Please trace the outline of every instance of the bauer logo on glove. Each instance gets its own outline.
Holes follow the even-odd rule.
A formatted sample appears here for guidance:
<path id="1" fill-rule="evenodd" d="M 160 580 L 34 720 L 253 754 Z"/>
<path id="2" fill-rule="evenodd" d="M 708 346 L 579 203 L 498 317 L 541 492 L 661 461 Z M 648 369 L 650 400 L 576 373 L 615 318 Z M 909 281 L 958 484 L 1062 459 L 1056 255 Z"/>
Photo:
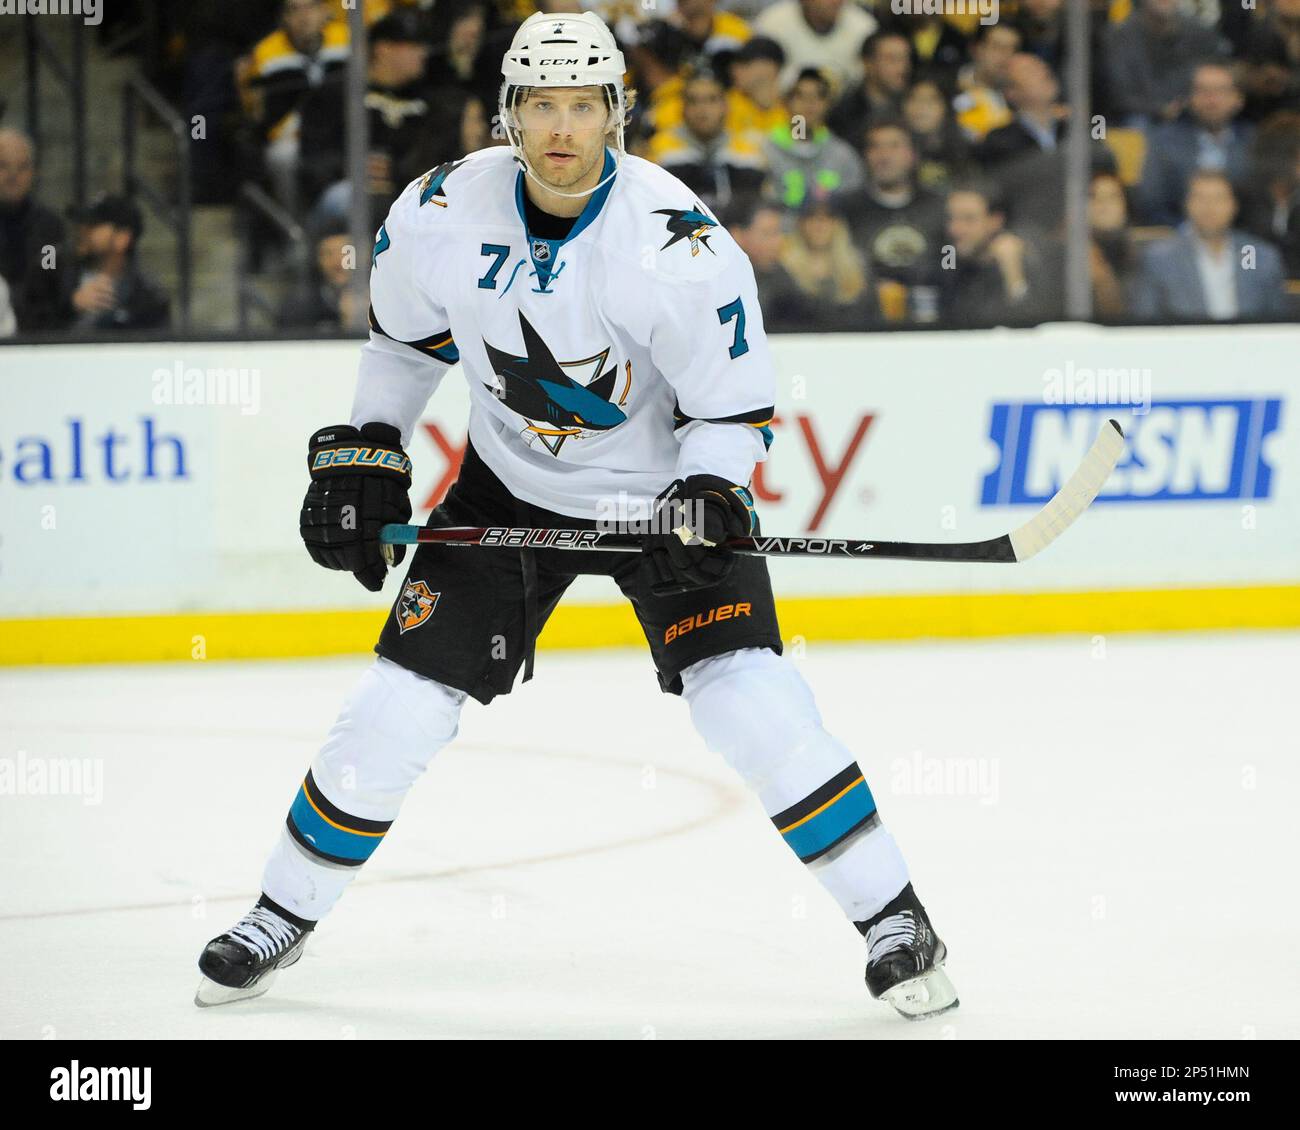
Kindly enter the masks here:
<path id="1" fill-rule="evenodd" d="M 312 472 L 328 468 L 359 467 L 382 467 L 407 476 L 411 475 L 412 465 L 410 459 L 401 452 L 369 447 L 341 447 L 319 450 L 314 455 L 311 466 Z"/>
<path id="2" fill-rule="evenodd" d="M 379 591 L 388 568 L 401 563 L 405 547 L 382 545 L 378 533 L 384 524 L 408 522 L 410 515 L 411 462 L 401 445 L 401 434 L 395 426 L 373 421 L 358 429 L 348 425 L 331 427 L 317 432 L 309 443 L 308 464 L 311 480 L 300 515 L 300 533 L 312 559 L 324 567 L 351 572 L 366 589 Z"/>

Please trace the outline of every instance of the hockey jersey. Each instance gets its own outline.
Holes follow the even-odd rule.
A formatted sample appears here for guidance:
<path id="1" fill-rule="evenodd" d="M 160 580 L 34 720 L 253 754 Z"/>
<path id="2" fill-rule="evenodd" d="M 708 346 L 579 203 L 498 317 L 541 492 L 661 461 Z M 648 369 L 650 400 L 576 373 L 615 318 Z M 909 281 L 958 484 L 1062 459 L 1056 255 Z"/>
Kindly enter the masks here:
<path id="1" fill-rule="evenodd" d="M 650 501 L 676 477 L 708 472 L 745 485 L 770 444 L 775 381 L 751 264 L 731 237 L 678 179 L 647 161 L 627 155 L 610 181 L 592 194 L 564 240 L 540 238 L 526 230 L 523 171 L 507 148 L 494 146 L 440 166 L 405 188 L 379 229 L 372 252 L 370 338 L 363 347 L 352 422 L 382 421 L 398 427 L 407 443 L 420 414 L 445 372 L 459 361 L 470 392 L 469 441 L 516 498 L 570 516 L 610 520 L 645 517 Z M 617 167 L 607 150 L 604 176 Z"/>

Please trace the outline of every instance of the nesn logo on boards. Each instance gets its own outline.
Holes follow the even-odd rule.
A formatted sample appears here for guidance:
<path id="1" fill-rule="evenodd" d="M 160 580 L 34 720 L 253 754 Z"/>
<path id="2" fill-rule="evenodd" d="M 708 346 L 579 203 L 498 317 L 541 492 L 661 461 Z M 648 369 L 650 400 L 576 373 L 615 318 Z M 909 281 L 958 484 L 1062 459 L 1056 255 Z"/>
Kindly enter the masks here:
<path id="1" fill-rule="evenodd" d="M 1098 496 L 1097 502 L 1171 502 L 1269 498 L 1273 483 L 1273 467 L 1267 445 L 1281 423 L 1281 398 L 1225 399 L 1153 401 L 1144 415 L 1117 405 L 1055 405 L 1032 402 L 994 403 L 988 436 L 999 448 L 998 465 L 982 479 L 981 506 L 1042 505 L 1053 496 L 1082 458 L 1108 418 L 1117 417 L 1126 435 L 1126 453 Z"/>

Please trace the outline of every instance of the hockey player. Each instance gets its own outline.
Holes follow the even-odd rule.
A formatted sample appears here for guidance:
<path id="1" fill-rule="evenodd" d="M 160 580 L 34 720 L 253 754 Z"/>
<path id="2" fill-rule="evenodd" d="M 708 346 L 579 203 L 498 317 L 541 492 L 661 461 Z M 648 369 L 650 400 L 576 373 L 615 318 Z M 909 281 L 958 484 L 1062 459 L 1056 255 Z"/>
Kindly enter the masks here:
<path id="1" fill-rule="evenodd" d="M 377 644 L 378 657 L 353 692 L 301 785 L 262 877 L 262 896 L 249 914 L 203 949 L 198 1004 L 222 1003 L 265 993 L 274 972 L 299 960 L 311 932 L 389 831 L 406 793 L 439 748 L 454 740 L 465 699 L 487 703 L 533 673 L 533 640 L 576 574 L 608 574 L 634 606 L 664 691 L 684 697 L 698 733 L 752 788 L 778 831 L 865 937 L 867 987 L 909 1017 L 932 1015 L 958 1004 L 942 965 L 945 953 L 851 751 L 824 729 L 810 690 L 783 651 L 767 569 L 761 558 L 734 556 L 717 544 L 758 528 L 747 484 L 770 439 L 775 377 L 749 261 L 722 227 L 672 174 L 624 152 L 624 59 L 609 31 L 594 13 L 531 16 L 519 29 L 504 60 L 499 112 L 510 146 L 485 149 L 434 169 L 402 192 L 376 235 L 371 270 L 371 333 L 362 353 L 350 424 L 321 428 L 310 440 L 301 534 L 313 559 L 377 591 L 404 551 L 379 544 L 380 526 L 409 520 L 410 462 L 404 449 L 427 401 L 450 366 L 460 363 L 470 388 L 469 440 L 460 474 L 429 525 L 585 528 L 655 515 L 641 554 L 420 546 Z"/>

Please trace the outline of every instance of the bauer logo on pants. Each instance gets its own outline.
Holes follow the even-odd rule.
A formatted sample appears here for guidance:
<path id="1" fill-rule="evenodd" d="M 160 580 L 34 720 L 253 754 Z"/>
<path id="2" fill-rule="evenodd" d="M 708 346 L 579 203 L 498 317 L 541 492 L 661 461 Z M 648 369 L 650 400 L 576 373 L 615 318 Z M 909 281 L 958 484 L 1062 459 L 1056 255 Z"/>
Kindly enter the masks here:
<path id="1" fill-rule="evenodd" d="M 407 582 L 397 603 L 395 610 L 399 626 L 399 633 L 402 634 L 423 624 L 432 613 L 440 596 L 440 592 L 431 592 L 425 582 L 417 580 Z"/>

